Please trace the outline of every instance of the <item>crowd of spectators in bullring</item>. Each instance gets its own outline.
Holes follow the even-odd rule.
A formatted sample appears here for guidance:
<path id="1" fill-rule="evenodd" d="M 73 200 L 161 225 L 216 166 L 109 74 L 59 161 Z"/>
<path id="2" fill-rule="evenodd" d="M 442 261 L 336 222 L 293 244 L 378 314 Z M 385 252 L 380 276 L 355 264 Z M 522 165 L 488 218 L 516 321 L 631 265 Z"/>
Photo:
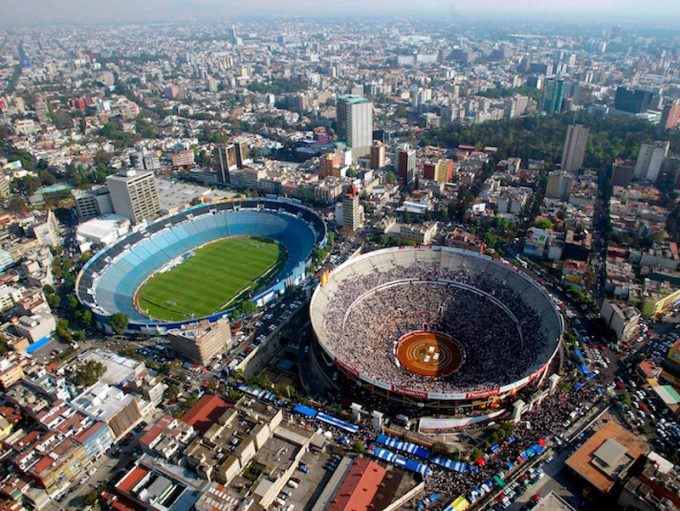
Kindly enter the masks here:
<path id="1" fill-rule="evenodd" d="M 422 392 L 452 393 L 497 388 L 518 380 L 540 367 L 550 349 L 538 315 L 515 290 L 498 280 L 456 269 L 443 269 L 438 266 L 419 263 L 406 268 L 401 266 L 383 267 L 376 271 L 345 276 L 333 295 L 334 304 L 327 310 L 326 327 L 336 357 L 360 373 L 396 386 Z M 440 332 L 453 338 L 462 349 L 464 361 L 456 372 L 436 377 L 423 377 L 402 367 L 395 355 L 397 343 L 405 334 L 421 330 Z"/>

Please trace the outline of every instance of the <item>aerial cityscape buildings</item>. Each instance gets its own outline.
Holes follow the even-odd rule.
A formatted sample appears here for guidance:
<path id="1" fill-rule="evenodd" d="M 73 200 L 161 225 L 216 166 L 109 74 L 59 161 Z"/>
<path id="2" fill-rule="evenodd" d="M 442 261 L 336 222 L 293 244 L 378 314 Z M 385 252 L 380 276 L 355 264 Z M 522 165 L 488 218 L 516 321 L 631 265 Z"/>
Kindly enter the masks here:
<path id="1" fill-rule="evenodd" d="M 552 2 L 355 2 L 144 2 L 63 2 L 8 2 L 0 11 L 0 385 L 0 510 L 200 511 L 545 510 L 671 510 L 680 508 L 680 39 L 677 8 L 664 0 L 622 3 Z"/>

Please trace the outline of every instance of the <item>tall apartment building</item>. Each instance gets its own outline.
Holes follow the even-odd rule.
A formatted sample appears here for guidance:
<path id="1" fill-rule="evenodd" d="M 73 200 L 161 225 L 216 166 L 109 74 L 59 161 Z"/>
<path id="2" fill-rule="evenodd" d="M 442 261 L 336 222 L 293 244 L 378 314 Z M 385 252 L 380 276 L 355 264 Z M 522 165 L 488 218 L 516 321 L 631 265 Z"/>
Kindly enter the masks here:
<path id="1" fill-rule="evenodd" d="M 628 186 L 633 180 L 635 163 L 631 160 L 616 159 L 612 166 L 612 186 Z"/>
<path id="2" fill-rule="evenodd" d="M 5 198 L 9 197 L 10 191 L 10 181 L 8 177 L 3 174 L 0 173 L 0 198 Z"/>
<path id="3" fill-rule="evenodd" d="M 230 172 L 238 168 L 238 163 L 235 144 L 220 144 L 215 147 L 214 152 L 214 159 L 217 175 L 217 182 L 224 184 L 230 183 Z"/>
<path id="4" fill-rule="evenodd" d="M 60 236 L 58 223 L 55 214 L 50 209 L 43 215 L 37 216 L 34 223 L 29 227 L 35 238 L 39 241 L 41 245 L 54 247 L 61 244 L 61 236 Z"/>
<path id="5" fill-rule="evenodd" d="M 86 220 L 114 212 L 111 196 L 107 187 L 99 187 L 77 195 L 74 192 L 75 198 L 76 210 L 81 221 L 86 221 Z"/>
<path id="6" fill-rule="evenodd" d="M 667 155 L 670 147 L 670 142 L 666 141 L 656 141 L 651 144 L 642 144 L 637 159 L 635 169 L 635 178 L 644 179 L 651 182 L 656 182 L 664 159 Z"/>
<path id="7" fill-rule="evenodd" d="M 663 128 L 667 130 L 673 129 L 677 128 L 680 123 L 680 100 L 677 99 L 665 105 L 663 110 L 661 119 L 660 123 Z"/>
<path id="8" fill-rule="evenodd" d="M 376 170 L 380 169 L 386 165 L 386 147 L 384 143 L 380 141 L 373 141 L 370 151 L 370 168 Z"/>
<path id="9" fill-rule="evenodd" d="M 575 124 L 568 127 L 565 139 L 562 158 L 561 162 L 562 170 L 571 171 L 577 171 L 583 166 L 589 133 L 589 128 L 582 125 Z"/>
<path id="10" fill-rule="evenodd" d="M 547 181 L 545 197 L 551 199 L 555 199 L 567 201 L 569 198 L 574 179 L 572 175 L 565 171 L 556 171 L 549 174 Z"/>
<path id="11" fill-rule="evenodd" d="M 354 160 L 369 153 L 372 142 L 373 116 L 372 109 L 373 105 L 365 98 L 359 96 L 347 95 L 338 97 L 336 111 L 336 117 L 339 138 L 347 143 L 352 149 L 352 155 Z"/>
<path id="12" fill-rule="evenodd" d="M 439 183 L 446 183 L 452 178 L 453 170 L 453 161 L 451 160 L 440 159 L 436 162 L 427 162 L 423 164 L 423 178 L 435 181 Z"/>
<path id="13" fill-rule="evenodd" d="M 206 320 L 194 325 L 179 329 L 169 331 L 168 334 L 172 349 L 181 357 L 192 362 L 203 365 L 216 356 L 226 351 L 231 345 L 231 333 L 228 320 L 221 320 L 214 323 L 210 323 Z"/>
<path id="14" fill-rule="evenodd" d="M 133 224 L 156 219 L 160 213 L 160 204 L 158 190 L 153 172 L 138 172 L 134 170 L 125 170 L 107 178 L 107 183 L 115 213 L 129 219 Z"/>
<path id="15" fill-rule="evenodd" d="M 330 176 L 340 177 L 341 172 L 340 170 L 344 162 L 343 156 L 341 154 L 331 153 L 327 153 L 320 158 L 319 172 L 319 176 L 322 180 Z"/>
<path id="16" fill-rule="evenodd" d="M 359 196 L 355 193 L 349 193 L 344 196 L 342 203 L 342 223 L 343 227 L 353 232 L 360 228 L 363 223 L 363 216 L 362 209 L 359 202 Z"/>
<path id="17" fill-rule="evenodd" d="M 416 158 L 416 150 L 411 148 L 408 144 L 403 144 L 398 147 L 395 156 L 395 168 L 399 180 L 402 185 L 406 185 L 415 180 Z"/>

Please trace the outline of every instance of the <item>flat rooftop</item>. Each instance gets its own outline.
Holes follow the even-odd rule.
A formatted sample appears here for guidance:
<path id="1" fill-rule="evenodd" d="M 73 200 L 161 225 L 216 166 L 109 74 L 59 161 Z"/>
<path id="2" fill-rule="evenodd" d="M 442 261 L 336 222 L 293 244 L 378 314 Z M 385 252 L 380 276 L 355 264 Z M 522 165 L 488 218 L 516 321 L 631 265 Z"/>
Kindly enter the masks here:
<path id="1" fill-rule="evenodd" d="M 208 187 L 189 183 L 166 179 L 157 179 L 156 183 L 159 195 L 160 206 L 162 210 L 166 210 L 171 212 L 188 206 L 194 198 L 201 198 L 208 201 L 212 201 L 235 197 L 237 194 L 228 191 L 216 189 L 214 190 Z"/>
<path id="2" fill-rule="evenodd" d="M 616 482 L 618 474 L 626 470 L 639 456 L 649 452 L 649 446 L 641 439 L 611 420 L 598 430 L 576 451 L 569 458 L 566 464 L 577 474 L 602 493 L 608 493 Z"/>

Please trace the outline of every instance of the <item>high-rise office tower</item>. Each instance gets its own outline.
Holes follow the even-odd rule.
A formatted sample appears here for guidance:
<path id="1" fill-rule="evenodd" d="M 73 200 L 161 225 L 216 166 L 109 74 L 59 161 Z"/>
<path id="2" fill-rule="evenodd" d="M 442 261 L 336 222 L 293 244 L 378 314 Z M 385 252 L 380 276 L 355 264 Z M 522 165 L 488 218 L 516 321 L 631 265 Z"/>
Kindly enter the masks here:
<path id="1" fill-rule="evenodd" d="M 670 142 L 666 141 L 656 141 L 651 144 L 642 144 L 638 156 L 635 167 L 635 178 L 644 179 L 652 182 L 656 182 L 664 159 L 667 155 L 670 147 Z"/>
<path id="2" fill-rule="evenodd" d="M 653 92 L 641 89 L 630 89 L 623 87 L 618 87 L 615 94 L 614 107 L 617 110 L 635 114 L 644 112 L 650 108 L 655 96 Z"/>
<path id="3" fill-rule="evenodd" d="M 251 161 L 250 156 L 250 150 L 248 142 L 245 140 L 239 140 L 234 142 L 234 146 L 237 166 L 238 168 L 242 168 Z"/>
<path id="4" fill-rule="evenodd" d="M 238 167 L 238 161 L 236 148 L 234 144 L 220 144 L 215 147 L 214 152 L 214 160 L 217 176 L 217 182 L 224 184 L 230 183 L 230 171 L 236 170 Z"/>
<path id="5" fill-rule="evenodd" d="M 397 149 L 395 156 L 395 168 L 398 177 L 402 185 L 407 185 L 415 180 L 416 158 L 416 151 L 407 144 L 402 144 Z"/>
<path id="6" fill-rule="evenodd" d="M 557 171 L 555 172 L 551 172 L 548 177 L 545 196 L 550 199 L 556 199 L 564 201 L 568 201 L 574 179 L 572 175 L 565 171 Z"/>
<path id="7" fill-rule="evenodd" d="M 336 117 L 339 138 L 347 143 L 352 149 L 352 155 L 354 160 L 361 156 L 368 154 L 371 146 L 372 140 L 373 117 L 372 112 L 372 103 L 365 98 L 357 96 L 346 95 L 338 97 L 336 111 Z"/>
<path id="8" fill-rule="evenodd" d="M 133 223 L 138 223 L 144 221 L 153 220 L 160 215 L 160 203 L 155 178 L 152 172 L 138 172 L 133 169 L 128 169 L 107 177 L 107 184 L 115 213 L 129 219 Z"/>
<path id="9" fill-rule="evenodd" d="M 552 77 L 546 79 L 543 87 L 542 104 L 542 108 L 546 113 L 553 114 L 561 112 L 564 95 L 564 80 L 560 78 Z"/>
<path id="10" fill-rule="evenodd" d="M 386 162 L 386 148 L 385 144 L 379 141 L 374 141 L 371 147 L 370 154 L 370 168 L 376 170 L 381 168 L 385 166 Z"/>
<path id="11" fill-rule="evenodd" d="M 567 130 L 563 151 L 562 160 L 561 159 L 562 170 L 571 171 L 579 170 L 583 165 L 589 133 L 589 128 L 582 125 L 570 125 Z"/>

